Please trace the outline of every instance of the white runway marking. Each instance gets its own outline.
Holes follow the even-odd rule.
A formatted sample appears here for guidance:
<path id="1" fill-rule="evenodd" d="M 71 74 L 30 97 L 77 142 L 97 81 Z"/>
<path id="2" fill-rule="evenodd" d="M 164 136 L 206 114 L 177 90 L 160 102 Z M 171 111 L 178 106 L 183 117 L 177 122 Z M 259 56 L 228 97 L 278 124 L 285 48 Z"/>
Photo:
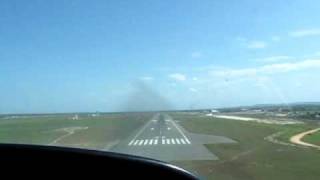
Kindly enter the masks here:
<path id="1" fill-rule="evenodd" d="M 161 134 L 156 137 L 154 136 L 149 139 L 144 139 L 139 136 L 144 133 L 145 130 L 150 129 L 150 130 L 155 132 L 156 129 L 154 125 L 159 121 L 153 118 L 141 128 L 135 136 L 127 145 L 130 146 L 149 146 L 161 144 L 166 145 L 184 145 L 191 144 L 191 142 L 188 138 L 184 132 L 182 128 L 177 122 L 170 118 L 169 119 L 165 119 L 165 126 L 162 128 L 160 128 L 160 133 Z M 164 135 L 170 132 L 162 131 L 161 133 L 161 129 L 171 130 L 178 131 L 180 135 L 175 136 L 171 137 L 165 137 Z M 167 124 L 169 123 L 173 124 L 171 125 Z"/>
<path id="2" fill-rule="evenodd" d="M 134 142 L 134 140 L 130 141 L 131 142 L 127 145 L 131 146 Z"/>
<path id="3" fill-rule="evenodd" d="M 191 143 L 182 131 L 178 126 L 177 124 L 176 126 L 176 124 L 172 119 L 171 122 L 176 128 L 176 130 L 177 128 L 180 133 L 184 138 L 188 144 L 192 144 Z"/>
<path id="4" fill-rule="evenodd" d="M 149 141 L 149 145 L 152 145 L 153 143 L 153 139 L 152 139 Z"/>
<path id="5" fill-rule="evenodd" d="M 139 144 L 139 146 L 143 144 L 144 140 L 141 140 Z"/>
<path id="6" fill-rule="evenodd" d="M 192 144 L 183 138 L 162 138 L 160 142 L 165 145 L 181 145 Z M 137 140 L 133 141 L 128 144 L 130 146 L 147 146 L 158 145 L 158 139 L 145 139 L 141 140 Z"/>
<path id="7" fill-rule="evenodd" d="M 136 140 L 136 139 L 145 129 L 145 128 L 149 126 L 149 124 L 154 120 L 148 122 L 144 125 L 146 126 L 142 126 L 144 127 L 142 128 L 141 129 L 132 140 Z"/>
<path id="8" fill-rule="evenodd" d="M 148 144 L 148 140 L 149 139 L 145 140 L 143 145 L 144 145 Z"/>
<path id="9" fill-rule="evenodd" d="M 139 141 L 140 140 L 136 140 L 134 143 L 134 145 L 137 145 Z"/>

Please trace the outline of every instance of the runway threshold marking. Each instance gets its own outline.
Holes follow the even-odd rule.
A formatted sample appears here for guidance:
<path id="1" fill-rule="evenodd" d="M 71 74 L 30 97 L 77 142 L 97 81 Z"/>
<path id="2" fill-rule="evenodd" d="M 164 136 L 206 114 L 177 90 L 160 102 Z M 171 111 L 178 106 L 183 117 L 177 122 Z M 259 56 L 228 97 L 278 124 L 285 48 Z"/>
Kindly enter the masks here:
<path id="1" fill-rule="evenodd" d="M 133 145 L 137 145 L 139 141 L 140 140 L 136 140 Z"/>
<path id="2" fill-rule="evenodd" d="M 169 144 L 170 144 L 170 139 L 166 139 L 166 143 Z"/>
<path id="3" fill-rule="evenodd" d="M 172 119 L 171 122 L 180 133 L 184 138 L 187 143 L 190 144 L 191 144 L 191 143 L 184 133 L 183 132 L 176 124 Z"/>
<path id="4" fill-rule="evenodd" d="M 149 145 L 152 145 L 153 143 L 153 139 L 152 139 L 149 141 Z"/>
<path id="5" fill-rule="evenodd" d="M 149 139 L 145 140 L 143 145 L 144 145 L 148 144 L 148 140 Z"/>
<path id="6" fill-rule="evenodd" d="M 161 139 L 160 144 L 165 145 L 187 145 L 191 143 L 186 142 L 185 139 L 181 138 L 180 139 L 176 138 L 164 138 L 166 139 Z M 130 144 L 127 145 L 132 146 L 149 146 L 158 145 L 158 139 L 154 139 L 154 138 L 152 139 L 144 139 L 133 141 L 135 142 L 130 145 Z"/>
<path id="7" fill-rule="evenodd" d="M 141 140 L 139 144 L 139 146 L 143 144 L 144 140 Z"/>
<path id="8" fill-rule="evenodd" d="M 146 126 L 143 126 L 140 130 L 134 137 L 130 142 L 129 145 L 131 143 L 132 145 L 133 141 L 135 141 L 140 134 L 147 128 L 145 127 L 148 127 L 150 123 L 154 121 L 155 120 L 152 120 L 148 122 L 144 125 Z"/>
<path id="9" fill-rule="evenodd" d="M 159 139 L 159 144 L 168 145 L 180 145 L 191 144 L 190 140 L 188 138 L 184 133 L 179 127 L 174 120 L 170 119 L 171 120 L 164 120 L 167 122 L 171 122 L 172 124 L 178 131 L 182 136 L 184 138 L 170 138 L 172 139 L 165 138 Z M 154 119 L 152 119 L 144 125 L 134 137 L 128 144 L 128 146 L 134 146 L 139 145 L 137 146 L 154 145 L 158 145 L 158 138 L 146 139 L 137 140 L 137 139 L 150 124 L 152 122 L 156 122 L 156 120 Z M 167 127 L 167 129 L 171 129 L 173 128 Z M 154 129 L 154 127 L 150 128 L 153 129 Z M 160 130 L 161 132 L 161 129 Z"/>

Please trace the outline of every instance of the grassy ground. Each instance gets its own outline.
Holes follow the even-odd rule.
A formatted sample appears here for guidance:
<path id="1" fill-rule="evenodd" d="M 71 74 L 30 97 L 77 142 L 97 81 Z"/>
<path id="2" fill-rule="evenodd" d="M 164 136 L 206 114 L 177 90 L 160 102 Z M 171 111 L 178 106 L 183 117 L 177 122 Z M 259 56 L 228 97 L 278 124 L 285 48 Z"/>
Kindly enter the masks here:
<path id="1" fill-rule="evenodd" d="M 194 161 L 172 162 L 193 172 L 207 179 L 249 180 L 256 179 L 262 180 L 267 179 L 291 180 L 298 179 L 319 179 L 320 175 L 319 167 L 320 165 L 320 151 L 310 148 L 297 147 L 278 144 L 264 140 L 265 137 L 282 131 L 281 135 L 276 137 L 279 141 L 288 143 L 291 136 L 304 131 L 317 127 L 318 125 L 312 122 L 307 122 L 306 124 L 290 125 L 277 125 L 221 119 L 196 115 L 176 113 L 171 113 L 172 117 L 176 120 L 190 132 L 226 136 L 239 142 L 235 144 L 209 144 L 205 146 L 220 158 L 220 160 L 214 161 Z M 99 149 L 103 149 L 112 144 L 129 136 L 151 118 L 152 114 L 113 114 L 97 117 L 82 117 L 78 120 L 71 120 L 69 116 L 23 118 L 15 119 L 0 119 L 0 143 L 50 144 L 59 137 L 66 136 L 59 140 L 56 145 Z M 88 129 L 74 131 L 74 134 L 67 136 L 68 132 L 64 130 L 75 127 L 88 127 Z M 320 137 L 320 133 L 317 133 L 313 136 L 307 137 L 309 141 L 315 141 Z"/>
<path id="2" fill-rule="evenodd" d="M 303 139 L 303 141 L 313 144 L 318 145 L 320 146 L 320 132 L 318 131 L 312 134 L 308 135 L 306 135 Z"/>
<path id="3" fill-rule="evenodd" d="M 133 131 L 143 125 L 151 116 L 150 114 L 117 114 L 115 115 L 108 115 L 97 117 L 82 117 L 78 120 L 71 120 L 70 117 L 65 116 L 49 117 L 41 117 L 23 118 L 0 120 L 0 143 L 12 143 L 35 144 L 49 144 L 58 138 L 67 134 L 69 134 L 62 129 L 76 127 L 88 127 L 88 129 L 75 131 L 74 134 L 61 139 L 54 145 L 63 146 L 68 146 L 81 147 L 95 149 L 102 149 L 111 143 L 129 136 Z"/>
<path id="4" fill-rule="evenodd" d="M 310 129 L 313 124 L 299 125 L 274 125 L 251 122 L 238 121 L 195 116 L 174 114 L 175 118 L 180 120 L 182 125 L 191 132 L 226 136 L 238 141 L 238 144 L 217 144 L 207 145 L 208 149 L 220 157 L 219 161 L 203 161 L 173 162 L 183 167 L 209 179 L 244 179 L 248 180 L 253 179 L 291 179 L 319 179 L 320 175 L 319 167 L 320 163 L 320 151 L 308 148 L 295 147 L 277 144 L 264 140 L 264 137 L 280 131 L 284 133 L 278 138 L 283 141 L 288 142 L 288 139 L 297 132 Z"/>

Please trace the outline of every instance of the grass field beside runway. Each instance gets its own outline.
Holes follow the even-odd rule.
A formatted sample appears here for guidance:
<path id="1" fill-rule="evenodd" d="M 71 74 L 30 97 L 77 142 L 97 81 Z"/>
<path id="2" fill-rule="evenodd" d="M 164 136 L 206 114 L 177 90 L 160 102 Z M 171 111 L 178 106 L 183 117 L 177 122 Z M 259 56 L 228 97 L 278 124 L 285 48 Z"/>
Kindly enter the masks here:
<path id="1" fill-rule="evenodd" d="M 128 136 L 136 129 L 143 125 L 147 120 L 151 118 L 151 114 L 116 114 L 112 115 L 105 115 L 97 117 L 80 117 L 79 120 L 73 120 L 68 116 L 42 117 L 38 117 L 6 119 L 0 119 L 0 143 L 11 143 L 34 144 L 41 144 L 46 145 L 51 143 L 58 138 L 68 134 L 64 129 L 82 127 L 87 127 L 87 129 L 76 131 L 71 136 L 66 136 L 53 145 L 62 146 L 70 146 L 97 149 L 103 149 L 110 143 L 114 142 Z"/>
<path id="2" fill-rule="evenodd" d="M 266 137 L 281 132 L 275 139 L 290 145 L 289 138 L 294 135 L 307 130 L 316 128 L 318 125 L 311 121 L 304 124 L 282 125 L 221 119 L 203 116 L 199 114 L 181 113 L 170 113 L 171 117 L 175 120 L 188 131 L 192 133 L 196 133 L 229 137 L 237 141 L 237 143 L 231 144 L 207 144 L 206 146 L 209 150 L 220 158 L 219 160 L 193 161 L 181 161 L 173 163 L 201 175 L 207 179 L 231 179 L 244 180 L 257 179 L 261 180 L 268 179 L 290 180 L 297 179 L 319 179 L 320 175 L 319 167 L 320 165 L 320 151 L 315 149 L 296 146 L 284 145 L 265 140 Z M 129 137 L 140 129 L 144 124 L 150 120 L 153 115 L 152 113 L 124 114 L 106 114 L 96 117 L 80 116 L 79 120 L 70 120 L 71 115 L 65 116 L 58 115 L 53 117 L 38 117 L 6 119 L 0 119 L 0 143 L 49 144 L 62 137 L 55 145 L 62 146 L 67 146 L 97 149 L 104 149 L 110 145 Z M 317 141 L 320 133 L 318 132 L 311 136 L 307 136 L 305 141 Z M 66 136 L 71 132 L 74 132 L 70 136 Z"/>
<path id="3" fill-rule="evenodd" d="M 217 161 L 196 161 L 174 162 L 174 163 L 203 176 L 209 179 L 244 179 L 248 180 L 253 179 L 277 179 L 281 180 L 304 179 L 319 179 L 320 175 L 319 167 L 320 163 L 320 151 L 311 148 L 307 148 L 283 145 L 274 143 L 264 140 L 265 137 L 278 132 L 284 132 L 277 138 L 289 144 L 289 137 L 295 134 L 313 127 L 314 129 L 314 124 L 282 125 L 266 124 L 253 122 L 249 122 L 221 119 L 209 117 L 202 117 L 198 115 L 185 115 L 177 113 L 171 116 L 180 121 L 181 125 L 186 128 L 189 132 L 226 136 L 239 142 L 235 144 L 217 144 L 207 145 L 207 148 L 221 158 Z"/>
<path id="4" fill-rule="evenodd" d="M 320 147 L 320 133 L 319 131 L 312 134 L 308 135 L 306 135 L 302 140 L 304 141 L 312 144 L 319 145 Z"/>

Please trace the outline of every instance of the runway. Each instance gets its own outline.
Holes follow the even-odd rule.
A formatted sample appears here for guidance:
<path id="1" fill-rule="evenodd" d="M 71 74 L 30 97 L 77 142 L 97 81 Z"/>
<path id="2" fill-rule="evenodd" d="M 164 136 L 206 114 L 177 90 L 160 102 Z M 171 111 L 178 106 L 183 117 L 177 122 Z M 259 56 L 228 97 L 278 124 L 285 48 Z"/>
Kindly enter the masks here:
<path id="1" fill-rule="evenodd" d="M 225 137 L 219 136 L 203 135 L 193 134 L 188 132 L 167 114 L 160 114 L 158 113 L 153 116 L 153 118 L 126 140 L 120 143 L 110 150 L 116 152 L 135 155 L 142 156 L 165 161 L 190 160 L 216 160 L 219 158 L 209 151 L 203 144 L 209 143 L 235 143 L 235 141 Z"/>

